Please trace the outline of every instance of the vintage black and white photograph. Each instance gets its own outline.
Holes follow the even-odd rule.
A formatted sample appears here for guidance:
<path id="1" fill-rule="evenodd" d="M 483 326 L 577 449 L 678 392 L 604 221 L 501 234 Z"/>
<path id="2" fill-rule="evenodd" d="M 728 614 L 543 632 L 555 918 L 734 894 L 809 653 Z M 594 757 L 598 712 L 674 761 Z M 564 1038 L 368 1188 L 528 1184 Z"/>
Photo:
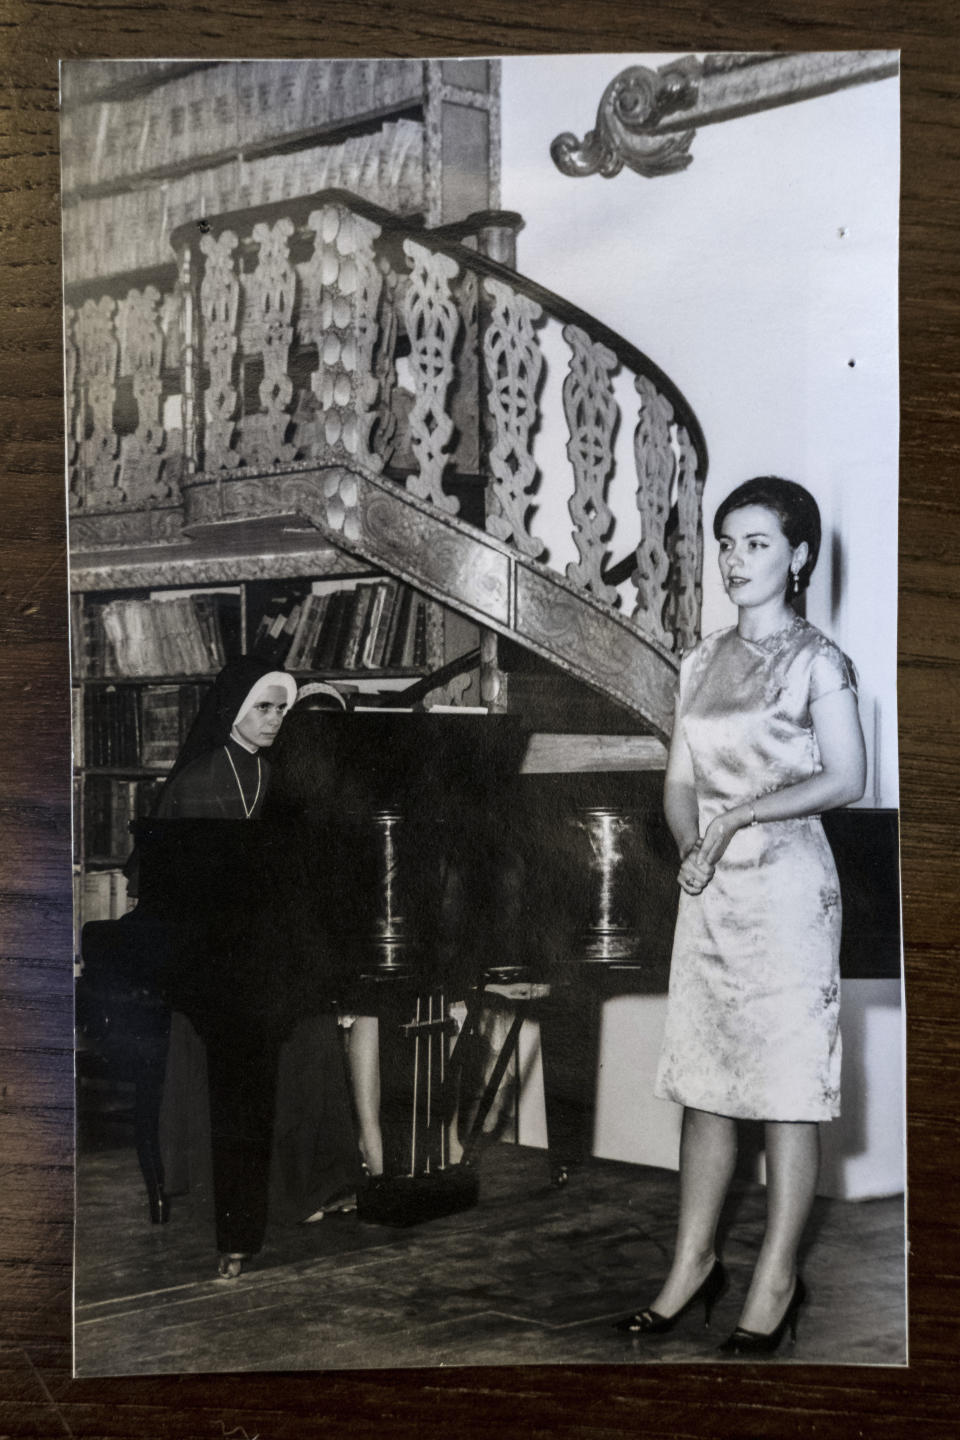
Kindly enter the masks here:
<path id="1" fill-rule="evenodd" d="M 899 64 L 895 51 L 715 53 L 349 60 L 65 60 L 60 67 L 65 399 L 73 760 L 76 1070 L 74 1370 L 77 1376 L 563 1364 L 906 1365 L 905 1071 L 898 829 L 897 638 Z"/>

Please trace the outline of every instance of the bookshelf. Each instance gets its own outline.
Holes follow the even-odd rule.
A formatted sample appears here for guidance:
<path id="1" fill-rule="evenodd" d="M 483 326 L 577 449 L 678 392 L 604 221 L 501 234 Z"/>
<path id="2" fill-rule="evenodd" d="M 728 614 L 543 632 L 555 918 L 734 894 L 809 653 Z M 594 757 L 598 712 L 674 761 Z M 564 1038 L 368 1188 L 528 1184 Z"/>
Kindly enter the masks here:
<path id="1" fill-rule="evenodd" d="M 74 771 L 74 865 L 78 930 L 88 920 L 119 918 L 131 905 L 122 868 L 130 851 L 130 824 L 152 812 L 163 779 L 174 762 L 213 678 L 227 660 L 239 654 L 256 654 L 288 669 L 298 680 L 316 677 L 340 682 L 349 707 L 406 687 L 469 648 L 472 639 L 456 616 L 393 576 L 362 572 L 241 579 L 231 582 L 76 593 L 71 616 Z"/>

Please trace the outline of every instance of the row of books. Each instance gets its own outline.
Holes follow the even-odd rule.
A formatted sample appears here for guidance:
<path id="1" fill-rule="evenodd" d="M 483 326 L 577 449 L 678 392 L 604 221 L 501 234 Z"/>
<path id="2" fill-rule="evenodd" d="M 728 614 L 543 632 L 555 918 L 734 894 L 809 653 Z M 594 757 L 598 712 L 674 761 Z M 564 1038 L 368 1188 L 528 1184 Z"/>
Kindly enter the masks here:
<path id="1" fill-rule="evenodd" d="M 424 132 L 421 122 L 405 119 L 385 124 L 379 131 L 353 136 L 342 142 L 249 161 L 237 159 L 174 179 L 162 186 L 150 186 L 64 206 L 63 216 L 64 277 L 68 284 L 91 279 L 103 272 L 103 255 L 111 255 L 110 270 L 120 272 L 173 263 L 170 236 L 179 226 L 204 214 L 213 215 L 277 201 L 299 198 L 326 188 L 344 188 L 395 213 L 409 213 L 423 207 Z"/>
<path id="2" fill-rule="evenodd" d="M 65 105 L 61 125 L 63 190 L 113 183 L 147 170 L 161 173 L 229 151 L 245 150 L 388 111 L 411 107 L 422 99 L 424 85 L 422 61 L 377 59 L 356 61 L 255 62 L 227 64 L 172 78 L 143 95 Z"/>
<path id="3" fill-rule="evenodd" d="M 84 853 L 87 858 L 111 859 L 122 863 L 132 850 L 131 823 L 150 814 L 156 801 L 162 781 L 153 779 L 129 780 L 100 776 L 88 776 L 85 782 L 83 800 L 83 831 Z"/>
<path id="4" fill-rule="evenodd" d="M 75 764 L 88 767 L 120 767 L 167 768 L 174 763 L 208 688 L 205 683 L 186 683 L 141 688 L 134 686 L 98 686 L 74 693 L 82 699 L 82 728 L 78 731 L 75 715 Z"/>
<path id="5" fill-rule="evenodd" d="M 254 642 L 253 652 L 286 664 L 291 671 L 355 670 L 421 667 L 428 664 L 427 623 L 429 600 L 394 578 L 383 578 L 308 596 L 264 616 Z"/>
<path id="6" fill-rule="evenodd" d="M 160 599 L 122 599 L 88 604 L 83 623 L 81 670 L 88 677 L 200 674 L 218 671 L 229 657 L 241 650 L 241 611 L 239 594 L 223 592 L 205 592 Z"/>
<path id="7" fill-rule="evenodd" d="M 117 868 L 88 870 L 83 874 L 79 887 L 79 917 L 81 925 L 91 921 L 118 919 L 131 909 L 134 902 L 129 896 L 126 876 Z"/>

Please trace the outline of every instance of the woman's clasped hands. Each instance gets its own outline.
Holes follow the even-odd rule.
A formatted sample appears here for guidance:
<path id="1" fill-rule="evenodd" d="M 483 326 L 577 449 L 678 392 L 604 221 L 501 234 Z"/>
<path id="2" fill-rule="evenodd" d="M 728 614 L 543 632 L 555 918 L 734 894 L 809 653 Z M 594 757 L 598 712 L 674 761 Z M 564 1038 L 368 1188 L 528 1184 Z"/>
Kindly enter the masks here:
<path id="1" fill-rule="evenodd" d="M 688 850 L 681 863 L 678 875 L 678 883 L 686 893 L 695 896 L 700 894 L 712 878 L 715 870 L 714 865 L 704 861 L 702 854 L 702 841 L 698 841 Z"/>
<path id="2" fill-rule="evenodd" d="M 699 895 L 713 877 L 717 863 L 724 853 L 732 837 L 741 826 L 739 814 L 733 809 L 715 816 L 707 826 L 703 836 L 689 848 L 683 858 L 678 874 L 678 883 L 685 892 L 692 895 Z"/>

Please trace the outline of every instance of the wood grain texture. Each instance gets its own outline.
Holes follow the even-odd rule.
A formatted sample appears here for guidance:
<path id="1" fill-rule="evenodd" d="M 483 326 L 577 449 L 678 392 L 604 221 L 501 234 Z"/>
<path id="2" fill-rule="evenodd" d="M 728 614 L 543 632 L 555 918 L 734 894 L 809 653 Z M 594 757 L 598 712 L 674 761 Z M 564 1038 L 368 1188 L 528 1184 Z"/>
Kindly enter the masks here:
<path id="1" fill-rule="evenodd" d="M 678 1437 L 939 1437 L 957 1433 L 960 1288 L 957 971 L 960 906 L 956 896 L 957 710 L 960 695 L 957 454 L 960 401 L 960 242 L 958 12 L 951 0 L 865 4 L 860 0 L 745 0 L 725 12 L 688 0 L 637 5 L 631 0 L 557 0 L 548 6 L 523 0 L 433 0 L 407 4 L 362 0 L 335 9 L 300 0 L 197 5 L 129 0 L 5 0 L 0 12 L 0 454 L 4 509 L 0 537 L 0 730 L 4 746 L 0 806 L 0 1435 L 151 1437 L 413 1436 L 432 1426 L 437 1436 L 504 1434 Z M 867 47 L 903 50 L 902 472 L 901 477 L 901 759 L 909 1052 L 911 1365 L 908 1371 L 788 1367 L 666 1370 L 657 1367 L 431 1371 L 73 1382 L 69 1377 L 72 1181 L 69 839 L 69 723 L 62 443 L 56 61 L 61 57 L 387 56 L 589 50 L 818 49 Z"/>

